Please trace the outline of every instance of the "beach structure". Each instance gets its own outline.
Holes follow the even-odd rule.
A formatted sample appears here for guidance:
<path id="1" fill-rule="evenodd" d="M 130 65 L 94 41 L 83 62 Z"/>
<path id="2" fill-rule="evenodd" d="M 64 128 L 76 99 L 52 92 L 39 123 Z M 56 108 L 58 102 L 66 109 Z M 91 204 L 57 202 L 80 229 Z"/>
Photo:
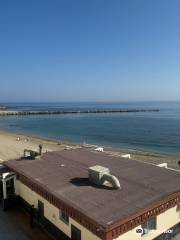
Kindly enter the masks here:
<path id="1" fill-rule="evenodd" d="M 3 111 L 7 109 L 0 109 L 0 116 L 20 116 L 37 115 L 59 115 L 76 114 L 93 114 L 110 113 L 128 113 L 145 112 L 158 112 L 161 110 L 159 109 L 93 109 L 85 110 L 79 111 L 81 110 L 67 111 L 8 111 L 10 110 L 5 111 Z"/>
<path id="2" fill-rule="evenodd" d="M 99 152 L 82 148 L 53 152 L 49 152 L 34 160 L 26 159 L 20 159 L 8 161 L 4 163 L 6 168 L 1 174 L 1 189 L 3 201 L 5 209 L 11 206 L 11 201 L 13 194 L 22 206 L 29 212 L 34 207 L 36 212 L 35 217 L 37 222 L 58 239 L 89 240 L 150 240 L 154 239 L 159 240 L 166 236 L 171 236 L 176 234 L 180 229 L 180 174 L 179 172 L 149 164 L 110 155 L 104 152 Z"/>
<path id="3" fill-rule="evenodd" d="M 24 154 L 22 158 L 27 159 L 25 158 L 31 159 L 35 159 L 37 157 L 42 155 L 42 146 L 40 143 L 39 147 L 39 151 L 37 151 L 39 152 L 28 149 L 24 149 Z"/>
<path id="4" fill-rule="evenodd" d="M 95 151 L 102 152 L 104 151 L 104 148 L 102 147 L 98 147 L 94 149 Z"/>
<path id="5" fill-rule="evenodd" d="M 122 158 L 126 158 L 131 159 L 131 154 L 125 154 L 121 155 Z"/>

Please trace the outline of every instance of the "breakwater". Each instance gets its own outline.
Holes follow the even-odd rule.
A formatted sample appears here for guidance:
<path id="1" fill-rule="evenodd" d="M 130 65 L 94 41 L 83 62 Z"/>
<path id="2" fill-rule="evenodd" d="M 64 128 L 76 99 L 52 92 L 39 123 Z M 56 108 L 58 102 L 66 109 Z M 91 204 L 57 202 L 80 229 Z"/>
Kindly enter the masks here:
<path id="1" fill-rule="evenodd" d="M 20 116 L 37 115 L 57 115 L 74 114 L 88 114 L 113 113 L 130 113 L 147 112 L 158 112 L 161 110 L 159 109 L 96 109 L 98 110 L 92 109 L 94 110 L 90 110 L 68 111 L 0 111 L 0 116 Z"/>

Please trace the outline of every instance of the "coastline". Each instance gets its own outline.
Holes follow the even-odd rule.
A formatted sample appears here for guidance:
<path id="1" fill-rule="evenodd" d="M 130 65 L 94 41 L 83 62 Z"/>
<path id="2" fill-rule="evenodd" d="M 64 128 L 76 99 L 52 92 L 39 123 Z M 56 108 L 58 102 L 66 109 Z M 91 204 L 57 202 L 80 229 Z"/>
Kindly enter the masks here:
<path id="1" fill-rule="evenodd" d="M 8 160 L 19 158 L 23 155 L 24 149 L 29 149 L 37 151 L 38 149 L 38 145 L 41 144 L 43 145 L 43 152 L 52 151 L 56 151 L 63 150 L 66 146 L 65 142 L 61 143 L 61 144 L 57 141 L 51 141 L 51 140 L 35 136 L 32 136 L 18 133 L 5 131 L 0 131 L 0 162 L 2 162 Z"/>
<path id="2" fill-rule="evenodd" d="M 82 147 L 82 145 L 71 142 L 63 141 L 59 141 L 55 139 L 46 138 L 44 137 L 18 133 L 6 131 L 0 131 L 0 162 L 21 157 L 25 148 L 28 149 L 37 150 L 39 144 L 43 144 L 43 152 L 50 151 L 59 151 L 65 149 L 66 147 L 70 147 L 77 148 Z M 116 148 L 108 147 L 104 147 L 104 151 L 111 155 L 120 156 L 123 154 L 131 154 L 132 160 L 142 161 L 150 164 L 154 164 L 167 163 L 169 168 L 174 168 L 172 169 L 180 170 L 180 166 L 178 166 L 177 162 L 180 158 L 179 156 L 157 153 L 153 152 L 143 151 L 132 149 Z M 85 146 L 92 149 L 96 147 L 95 145 L 87 145 Z"/>

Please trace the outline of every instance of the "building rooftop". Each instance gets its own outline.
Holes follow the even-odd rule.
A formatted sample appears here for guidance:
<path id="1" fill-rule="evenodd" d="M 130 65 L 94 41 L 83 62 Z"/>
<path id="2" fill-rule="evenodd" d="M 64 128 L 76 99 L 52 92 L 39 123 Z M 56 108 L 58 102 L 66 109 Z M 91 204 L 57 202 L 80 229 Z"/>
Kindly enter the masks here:
<path id="1" fill-rule="evenodd" d="M 76 210 L 81 216 L 85 216 L 103 228 L 107 229 L 129 220 L 133 219 L 154 207 L 156 207 L 171 199 L 171 196 L 180 196 L 180 173 L 175 171 L 136 161 L 112 156 L 105 153 L 82 149 L 75 149 L 73 150 L 67 150 L 56 152 L 50 152 L 43 155 L 41 159 L 31 160 L 11 160 L 5 163 L 9 168 L 27 179 L 31 182 L 37 185 L 65 204 L 65 206 Z M 121 184 L 121 188 L 116 190 L 106 187 L 102 187 L 94 185 L 88 180 L 88 168 L 97 165 L 109 168 L 111 173 L 117 177 Z"/>

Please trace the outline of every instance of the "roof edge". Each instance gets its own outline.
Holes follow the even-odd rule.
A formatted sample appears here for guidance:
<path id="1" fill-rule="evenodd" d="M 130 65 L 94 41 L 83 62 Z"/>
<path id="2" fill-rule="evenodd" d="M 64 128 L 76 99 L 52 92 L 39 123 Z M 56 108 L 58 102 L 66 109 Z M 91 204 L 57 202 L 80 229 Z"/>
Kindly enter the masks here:
<path id="1" fill-rule="evenodd" d="M 139 212 L 124 219 L 111 224 L 108 226 L 104 226 L 90 218 L 83 213 L 56 196 L 52 193 L 48 192 L 48 189 L 39 184 L 21 173 L 17 170 L 10 166 L 7 161 L 3 164 L 8 167 L 12 171 L 14 171 L 17 175 L 17 179 L 27 186 L 35 192 L 44 198 L 49 202 L 58 208 L 63 210 L 72 218 L 87 229 L 100 238 L 104 240 L 111 240 L 118 237 L 123 234 L 144 223 L 151 217 L 156 216 L 177 205 L 180 201 L 180 191 L 173 193 L 149 206 L 143 209 Z"/>
<path id="2" fill-rule="evenodd" d="M 106 240 L 111 240 L 118 237 L 119 236 L 146 222 L 149 219 L 154 216 L 158 216 L 158 215 L 175 206 L 179 203 L 180 203 L 180 191 L 171 194 L 157 202 L 148 207 L 144 209 L 140 212 L 129 217 L 123 220 L 117 222 L 110 225 L 109 226 L 106 230 L 107 231 Z"/>

